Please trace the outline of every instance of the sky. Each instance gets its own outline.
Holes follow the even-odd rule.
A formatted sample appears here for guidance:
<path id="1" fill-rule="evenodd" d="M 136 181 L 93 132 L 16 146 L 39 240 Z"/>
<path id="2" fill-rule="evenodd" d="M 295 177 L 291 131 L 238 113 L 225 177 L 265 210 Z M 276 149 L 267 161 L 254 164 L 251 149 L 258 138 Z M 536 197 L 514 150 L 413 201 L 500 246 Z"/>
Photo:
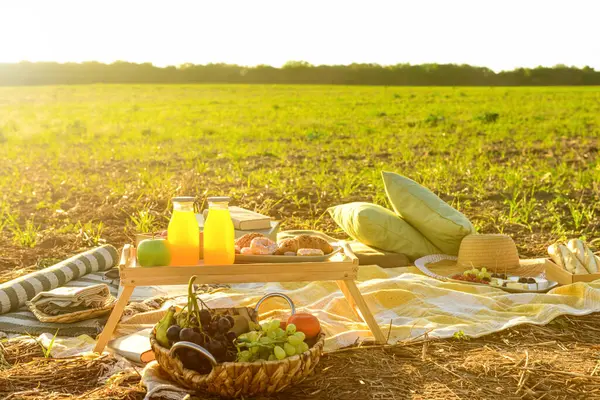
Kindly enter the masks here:
<path id="1" fill-rule="evenodd" d="M 399 63 L 463 63 L 491 68 L 496 71 L 521 67 L 552 66 L 559 64 L 581 67 L 588 65 L 600 71 L 600 0 L 478 0 L 346 1 L 330 0 L 194 0 L 76 0 L 0 0 L 0 62 L 39 61 L 75 62 L 90 61 L 112 62 L 119 60 L 134 62 L 150 62 L 158 66 L 177 65 L 188 62 L 199 64 L 223 62 L 250 66 L 260 64 L 279 66 L 290 60 L 301 60 L 316 64 L 345 64 L 363 62 L 387 65 Z"/>

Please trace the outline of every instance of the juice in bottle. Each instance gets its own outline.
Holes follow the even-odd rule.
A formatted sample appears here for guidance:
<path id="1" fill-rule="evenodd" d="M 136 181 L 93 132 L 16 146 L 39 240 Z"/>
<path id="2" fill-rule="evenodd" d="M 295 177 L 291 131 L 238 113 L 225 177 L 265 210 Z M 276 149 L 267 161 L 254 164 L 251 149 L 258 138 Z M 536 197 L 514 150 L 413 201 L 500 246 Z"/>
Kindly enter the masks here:
<path id="1" fill-rule="evenodd" d="M 167 239 L 171 256 L 171 265 L 182 266 L 197 265 L 199 261 L 199 227 L 195 215 L 193 206 L 194 202 L 194 197 L 176 197 L 172 199 L 173 205 L 173 212 L 168 227 L 168 234 Z"/>
<path id="2" fill-rule="evenodd" d="M 209 209 L 207 219 L 204 224 L 203 237 L 203 243 L 204 261 L 205 265 L 229 265 L 234 263 L 235 259 L 235 235 L 234 228 L 228 206 L 230 199 L 229 197 L 208 197 Z"/>

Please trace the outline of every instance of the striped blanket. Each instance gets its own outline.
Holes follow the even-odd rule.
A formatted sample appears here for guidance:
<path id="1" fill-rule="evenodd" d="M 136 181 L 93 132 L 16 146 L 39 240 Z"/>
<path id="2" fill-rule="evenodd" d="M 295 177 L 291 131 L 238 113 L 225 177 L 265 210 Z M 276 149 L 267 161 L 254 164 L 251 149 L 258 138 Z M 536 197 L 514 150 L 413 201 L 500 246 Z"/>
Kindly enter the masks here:
<path id="1" fill-rule="evenodd" d="M 79 278 L 89 273 L 108 270 L 115 266 L 118 262 L 118 254 L 116 249 L 110 245 L 105 245 L 100 247 L 84 252 L 52 266 L 39 271 L 36 271 L 0 285 L 0 314 L 17 310 L 36 295 L 43 291 L 48 291 L 64 285 L 71 280 Z"/>
<path id="2" fill-rule="evenodd" d="M 117 296 L 119 284 L 118 280 L 113 281 L 105 278 L 105 272 L 115 266 L 118 262 L 118 257 L 116 249 L 108 244 L 75 256 L 58 264 L 5 283 L 0 286 L 0 332 L 37 335 L 48 332 L 55 333 L 58 329 L 61 336 L 78 336 L 84 334 L 95 336 L 100 332 L 108 316 L 68 324 L 52 323 L 42 323 L 23 305 L 29 300 L 40 292 L 51 290 L 59 286 L 76 287 L 85 287 L 101 283 L 108 284 L 112 296 Z"/>

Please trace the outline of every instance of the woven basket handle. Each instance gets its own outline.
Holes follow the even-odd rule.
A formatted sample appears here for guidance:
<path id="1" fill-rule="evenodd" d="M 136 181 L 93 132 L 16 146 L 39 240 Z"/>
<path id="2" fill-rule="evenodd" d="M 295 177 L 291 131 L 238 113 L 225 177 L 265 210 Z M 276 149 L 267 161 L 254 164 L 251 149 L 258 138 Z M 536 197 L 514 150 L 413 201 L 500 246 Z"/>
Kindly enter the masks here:
<path id="1" fill-rule="evenodd" d="M 183 348 L 193 349 L 197 351 L 207 359 L 208 359 L 213 367 L 217 365 L 217 361 L 210 352 L 203 347 L 195 343 L 187 341 L 180 341 L 173 344 L 169 352 L 170 357 L 174 358 L 176 350 Z"/>
<path id="2" fill-rule="evenodd" d="M 269 298 L 274 297 L 280 297 L 286 300 L 288 303 L 290 307 L 291 311 L 291 315 L 294 315 L 296 311 L 295 306 L 291 298 L 286 295 L 282 293 L 276 292 L 272 293 L 270 293 L 261 298 L 257 303 L 254 309 L 258 316 L 258 311 L 260 306 L 263 302 Z"/>

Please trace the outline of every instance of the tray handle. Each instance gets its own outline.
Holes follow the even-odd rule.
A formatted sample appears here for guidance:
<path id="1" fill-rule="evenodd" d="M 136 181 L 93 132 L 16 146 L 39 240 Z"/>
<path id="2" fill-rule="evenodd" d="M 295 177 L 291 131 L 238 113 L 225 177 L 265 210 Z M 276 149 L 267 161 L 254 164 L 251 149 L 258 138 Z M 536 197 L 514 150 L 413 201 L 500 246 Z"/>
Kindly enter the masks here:
<path id="1" fill-rule="evenodd" d="M 274 297 L 280 297 L 286 300 L 290 307 L 291 311 L 291 315 L 294 315 L 296 313 L 296 309 L 294 304 L 291 298 L 283 293 L 275 292 L 274 293 L 270 293 L 264 296 L 257 302 L 255 307 L 254 309 L 257 315 L 258 315 L 258 311 L 260 306 L 263 302 L 269 298 Z"/>

